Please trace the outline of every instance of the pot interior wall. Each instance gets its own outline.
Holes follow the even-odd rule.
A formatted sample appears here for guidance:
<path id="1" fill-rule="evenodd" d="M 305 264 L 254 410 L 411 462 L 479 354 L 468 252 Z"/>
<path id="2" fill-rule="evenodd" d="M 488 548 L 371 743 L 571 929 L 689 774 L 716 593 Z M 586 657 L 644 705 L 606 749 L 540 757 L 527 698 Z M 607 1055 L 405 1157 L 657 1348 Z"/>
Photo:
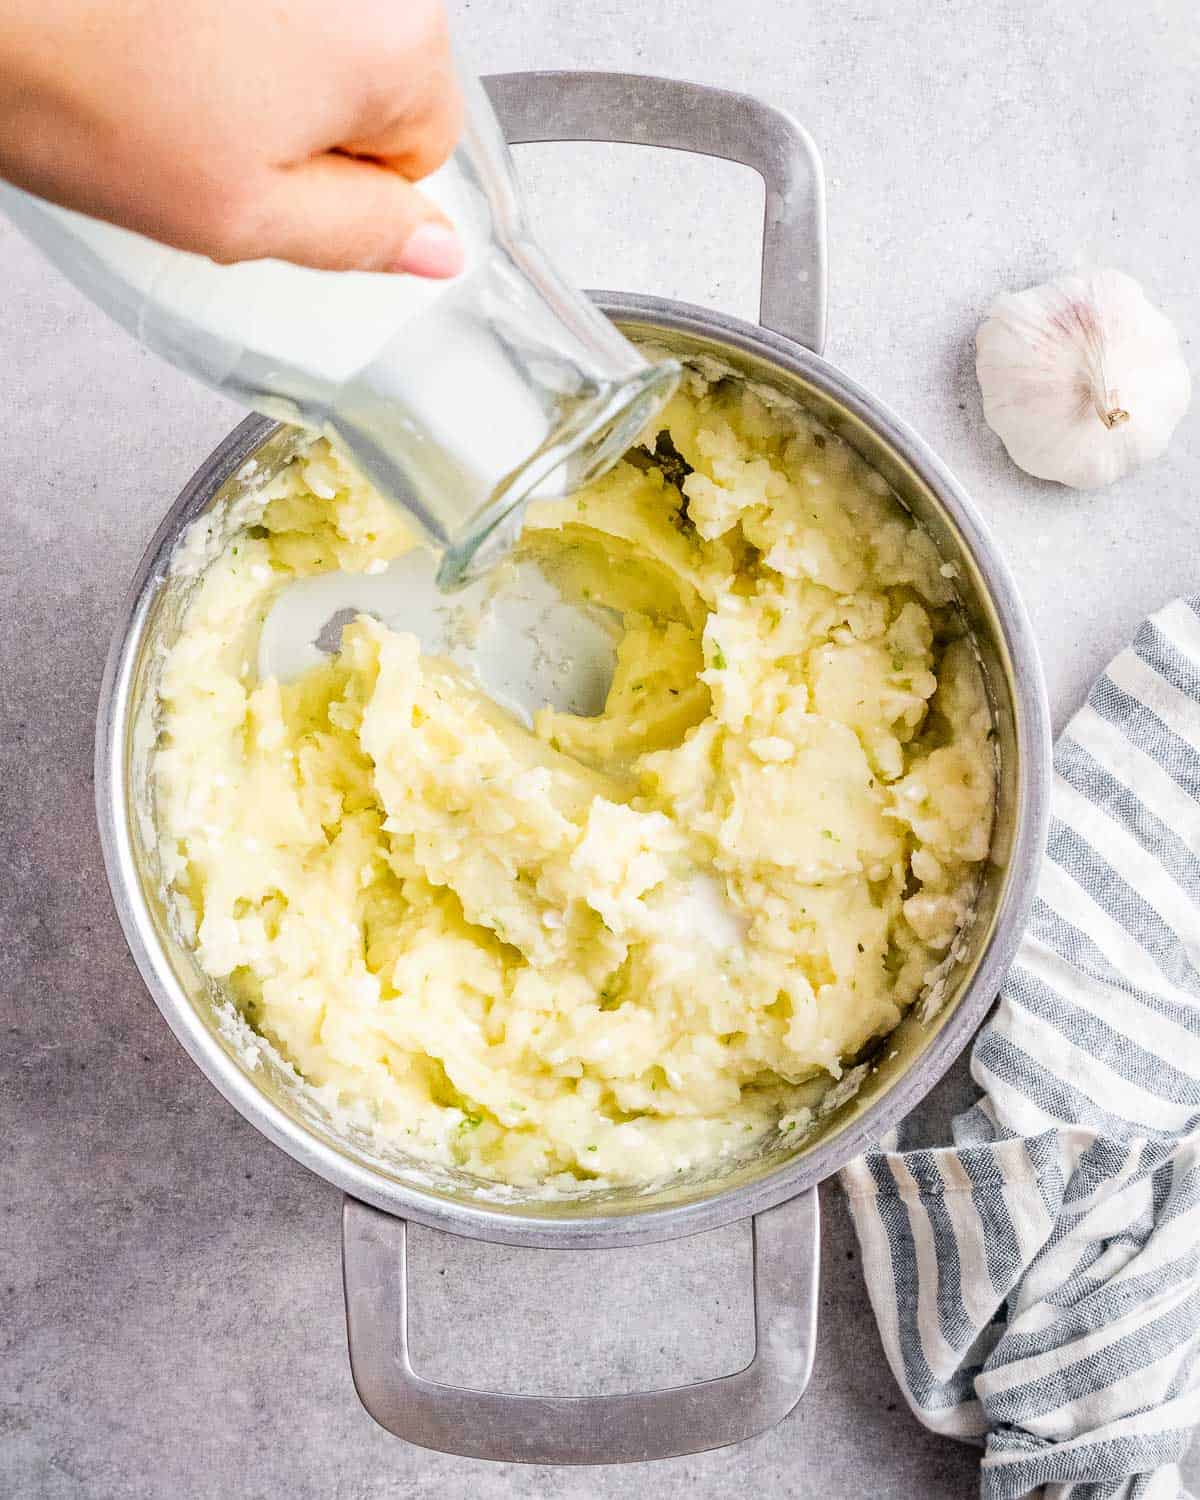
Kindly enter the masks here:
<path id="1" fill-rule="evenodd" d="M 134 904 L 160 985 L 192 1011 L 246 1082 L 304 1133 L 309 1148 L 293 1152 L 327 1177 L 332 1159 L 365 1168 L 374 1176 L 376 1202 L 395 1207 L 394 1198 L 462 1206 L 506 1219 L 588 1219 L 597 1216 L 631 1215 L 705 1199 L 783 1173 L 797 1190 L 827 1173 L 861 1146 L 871 1108 L 898 1089 L 913 1094 L 913 1072 L 959 1006 L 986 949 L 1011 880 L 1010 859 L 1020 794 L 1013 668 L 989 588 L 974 554 L 980 543 L 956 523 L 903 455 L 875 431 L 865 410 L 759 354 L 712 336 L 626 321 L 626 331 L 685 358 L 712 357 L 738 373 L 799 401 L 848 441 L 889 480 L 900 499 L 932 533 L 945 559 L 956 565 L 963 608 L 982 657 L 995 716 L 1001 770 L 993 854 L 985 872 L 977 914 L 946 974 L 941 1006 L 919 1005 L 855 1072 L 856 1089 L 840 1088 L 828 1097 L 815 1128 L 798 1144 L 785 1138 L 701 1178 L 682 1177 L 646 1188 L 616 1190 L 583 1183 L 567 1194 L 512 1190 L 396 1153 L 380 1155 L 365 1127 L 335 1122 L 324 1102 L 245 1025 L 224 995 L 203 975 L 175 931 L 160 881 L 154 839 L 149 764 L 153 749 L 156 677 L 163 649 L 176 637 L 193 583 L 155 568 L 155 587 L 144 593 L 128 648 L 134 652 L 117 751 L 127 795 L 125 814 Z M 221 506 L 269 478 L 294 456 L 304 439 L 286 429 L 276 429 L 254 450 L 255 471 L 247 476 L 237 451 L 212 475 L 220 487 L 200 485 L 163 535 L 165 549 L 207 506 Z M 971 1007 L 977 1020 L 991 996 L 974 996 Z M 936 1081 L 926 1076 L 918 1093 Z"/>

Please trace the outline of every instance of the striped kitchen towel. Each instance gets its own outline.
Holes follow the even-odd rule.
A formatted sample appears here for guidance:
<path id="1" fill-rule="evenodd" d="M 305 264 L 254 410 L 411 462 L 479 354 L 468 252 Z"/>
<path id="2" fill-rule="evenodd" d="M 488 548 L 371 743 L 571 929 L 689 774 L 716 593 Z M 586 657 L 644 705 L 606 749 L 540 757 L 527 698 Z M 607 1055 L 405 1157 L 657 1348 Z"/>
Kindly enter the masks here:
<path id="1" fill-rule="evenodd" d="M 985 1444 L 980 1486 L 985 1500 L 1180 1500 L 1180 1463 L 1200 1414 L 1200 599 L 1199 595 L 1177 601 L 1141 626 L 1132 646 L 1113 661 L 1057 745 L 1051 828 L 1032 921 L 993 1018 L 975 1041 L 971 1072 L 985 1095 L 953 1124 L 953 1148 L 873 1151 L 843 1172 L 886 1355 L 915 1415 L 932 1430 Z"/>

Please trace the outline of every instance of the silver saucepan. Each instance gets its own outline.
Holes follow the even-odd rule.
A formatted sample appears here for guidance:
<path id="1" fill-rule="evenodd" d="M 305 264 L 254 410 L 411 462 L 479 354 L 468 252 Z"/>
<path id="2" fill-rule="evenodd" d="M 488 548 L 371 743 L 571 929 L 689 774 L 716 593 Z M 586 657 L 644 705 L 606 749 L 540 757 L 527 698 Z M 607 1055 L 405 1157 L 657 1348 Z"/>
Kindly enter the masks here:
<path id="1" fill-rule="evenodd" d="M 495 76 L 487 84 L 510 142 L 594 140 L 667 147 L 730 159 L 758 169 L 766 186 L 760 326 L 661 298 L 600 291 L 594 300 L 631 337 L 663 345 L 684 360 L 703 356 L 796 399 L 852 444 L 890 483 L 956 568 L 962 604 L 983 660 L 995 718 L 1000 768 L 995 836 L 976 914 L 935 1015 L 910 1013 L 867 1069 L 858 1090 L 822 1115 L 816 1129 L 796 1146 L 780 1141 L 711 1175 L 638 1190 L 582 1185 L 573 1198 L 498 1190 L 462 1172 L 377 1152 L 371 1141 L 340 1130 L 296 1076 L 254 1046 L 173 929 L 158 870 L 149 797 L 156 677 L 162 649 L 177 633 L 190 584 L 168 571 L 173 548 L 194 518 L 276 473 L 308 440 L 260 417 L 243 422 L 205 462 L 165 518 L 142 561 L 116 634 L 102 689 L 96 746 L 98 815 L 109 880 L 130 949 L 156 1002 L 189 1054 L 230 1102 L 272 1141 L 345 1192 L 344 1277 L 351 1365 L 360 1398 L 380 1424 L 415 1444 L 480 1458 L 541 1463 L 615 1463 L 676 1455 L 735 1443 L 780 1421 L 804 1392 L 813 1358 L 818 1256 L 817 1184 L 889 1129 L 933 1087 L 976 1029 L 997 990 L 1027 917 L 1045 832 L 1049 763 L 1048 715 L 1035 641 L 1008 571 L 962 488 L 926 444 L 876 398 L 822 358 L 825 299 L 824 206 L 820 160 L 807 134 L 788 116 L 746 96 L 674 81 L 620 74 L 531 73 Z M 462 1389 L 424 1380 L 411 1366 L 407 1337 L 406 1220 L 497 1243 L 560 1248 L 627 1246 L 692 1234 L 753 1217 L 756 1352 L 744 1370 L 671 1390 L 560 1399 Z"/>

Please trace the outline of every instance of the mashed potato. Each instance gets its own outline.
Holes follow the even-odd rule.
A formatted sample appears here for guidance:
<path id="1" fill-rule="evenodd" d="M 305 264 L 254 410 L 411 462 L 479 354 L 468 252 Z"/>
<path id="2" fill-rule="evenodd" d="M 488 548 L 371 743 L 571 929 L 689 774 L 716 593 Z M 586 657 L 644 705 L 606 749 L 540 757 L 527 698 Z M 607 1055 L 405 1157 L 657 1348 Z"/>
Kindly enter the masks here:
<path id="1" fill-rule="evenodd" d="M 364 616 L 345 630 L 339 654 L 290 683 L 255 678 L 258 629 L 278 590 L 299 574 L 377 566 L 412 545 L 402 518 L 321 443 L 268 487 L 256 517 L 206 570 L 163 672 L 155 789 L 164 868 L 200 963 L 305 1078 L 370 1111 L 378 1131 L 413 1152 L 518 1185 L 581 1177 L 640 1183 L 740 1152 L 794 1121 L 797 1084 L 840 1074 L 844 1061 L 897 1022 L 945 955 L 966 915 L 990 838 L 995 772 L 984 688 L 934 545 L 857 455 L 808 416 L 770 408 L 739 384 L 694 378 L 661 420 L 690 470 L 681 488 L 627 462 L 577 497 L 531 511 L 522 546 L 566 594 L 610 604 L 623 621 L 617 669 L 604 712 L 591 719 L 543 709 L 530 731 L 492 703 L 458 669 Z"/>

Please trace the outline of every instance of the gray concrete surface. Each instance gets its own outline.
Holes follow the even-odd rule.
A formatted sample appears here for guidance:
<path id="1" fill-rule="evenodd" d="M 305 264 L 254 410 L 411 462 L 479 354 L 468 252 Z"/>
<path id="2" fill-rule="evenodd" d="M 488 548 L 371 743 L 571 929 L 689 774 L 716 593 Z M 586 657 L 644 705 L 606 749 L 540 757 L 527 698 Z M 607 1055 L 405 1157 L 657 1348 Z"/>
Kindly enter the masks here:
<path id="1" fill-rule="evenodd" d="M 91 723 L 103 656 L 125 582 L 168 500 L 238 414 L 139 351 L 45 269 L 9 229 L 0 229 L 0 652 L 0 1129 L 0 1495 L 32 1500 L 285 1497 L 291 1500 L 519 1500 L 533 1496 L 715 1500 L 726 1495 L 960 1500 L 976 1489 L 974 1453 L 925 1433 L 905 1411 L 883 1362 L 839 1192 L 827 1191 L 820 1346 L 811 1392 L 785 1425 L 742 1448 L 643 1469 L 523 1471 L 421 1453 L 389 1439 L 358 1408 L 346 1365 L 339 1284 L 337 1194 L 272 1148 L 227 1107 L 178 1049 L 141 986 L 111 913 L 91 815 Z M 596 66 L 665 72 L 754 91 L 795 111 L 821 143 L 830 180 L 831 355 L 918 426 L 966 480 L 1016 570 L 1042 643 L 1057 724 L 1144 612 L 1199 582 L 1200 407 L 1192 411 L 1166 459 L 1113 491 L 1086 499 L 1017 474 L 982 423 L 969 340 L 990 296 L 1091 259 L 1137 274 L 1195 348 L 1200 306 L 1195 245 L 1200 184 L 1194 9 L 1188 0 L 1050 7 L 1039 0 L 953 0 L 928 6 L 884 0 L 739 0 L 739 4 L 546 0 L 504 6 L 457 0 L 456 15 L 481 68 Z M 634 1256 L 514 1253 L 418 1234 L 417 1349 L 432 1373 L 512 1388 L 610 1389 L 731 1369 L 747 1347 L 746 1233 L 742 1228 Z M 531 147 L 520 158 L 545 234 L 568 268 L 587 284 L 651 290 L 752 313 L 759 190 L 738 169 L 642 152 Z M 917 1123 L 930 1140 L 971 1088 L 961 1065 L 923 1107 Z"/>

